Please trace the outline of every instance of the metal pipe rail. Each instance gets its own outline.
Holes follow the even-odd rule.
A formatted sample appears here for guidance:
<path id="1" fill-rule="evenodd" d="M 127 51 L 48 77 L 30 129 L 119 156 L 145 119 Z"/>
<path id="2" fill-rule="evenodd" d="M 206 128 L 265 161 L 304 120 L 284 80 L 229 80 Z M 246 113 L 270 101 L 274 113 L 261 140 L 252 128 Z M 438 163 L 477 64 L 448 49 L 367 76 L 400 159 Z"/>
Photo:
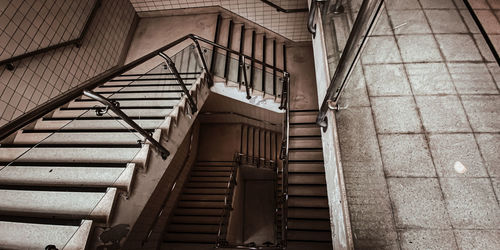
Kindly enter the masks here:
<path id="1" fill-rule="evenodd" d="M 189 39 L 195 43 L 201 61 L 205 71 L 209 75 L 209 79 L 211 79 L 211 75 L 208 70 L 207 65 L 199 44 L 200 41 L 208 44 L 236 55 L 240 55 L 245 58 L 259 64 L 265 64 L 265 63 L 236 51 L 215 43 L 209 40 L 193 34 L 188 34 L 133 61 L 125 65 L 118 67 L 114 67 L 107 71 L 80 84 L 75 88 L 56 97 L 50 101 L 43 104 L 35 108 L 31 111 L 22 115 L 10 122 L 0 128 L 0 140 L 4 139 L 13 133 L 21 129 L 25 126 L 35 121 L 57 108 L 82 95 L 84 90 L 93 89 L 130 70 L 158 55 L 162 52 L 172 48 Z M 276 68 L 278 72 L 283 73 L 286 71 Z M 273 68 L 275 67 L 266 63 L 266 67 Z"/>
<path id="2" fill-rule="evenodd" d="M 165 148 L 157 141 L 146 131 L 135 122 L 122 111 L 119 107 L 119 103 L 115 101 L 114 103 L 103 96 L 89 90 L 84 90 L 84 95 L 93 99 L 100 102 L 106 106 L 106 109 L 110 109 L 124 121 L 128 124 L 139 133 L 146 139 L 159 151 L 162 158 L 164 161 L 171 153 Z"/>
<path id="3" fill-rule="evenodd" d="M 188 102 L 190 106 L 191 112 L 193 114 L 197 112 L 197 106 L 189 92 L 182 78 L 176 68 L 174 63 L 171 58 L 162 52 L 158 54 L 163 58 L 165 59 L 170 71 L 174 74 L 178 82 L 187 98 Z"/>
<path id="4" fill-rule="evenodd" d="M 283 126 L 284 130 L 283 136 L 284 136 L 282 148 L 281 154 L 282 153 L 284 154 L 279 157 L 283 160 L 282 173 L 282 193 L 283 191 L 282 200 L 282 244 L 286 249 L 287 241 L 287 233 L 288 201 L 288 165 L 289 153 L 290 121 L 290 77 L 288 73 L 285 73 L 284 77 L 286 84 L 286 101 L 285 106 L 286 106 Z M 285 86 L 282 87 L 285 88 Z"/>
<path id="5" fill-rule="evenodd" d="M 16 56 L 0 61 L 0 65 L 6 65 L 7 70 L 13 70 L 14 68 L 13 62 L 44 53 L 48 51 L 63 47 L 69 45 L 74 44 L 78 47 L 80 47 L 83 39 L 88 30 L 90 26 L 91 21 L 92 21 L 96 14 L 98 9 L 101 5 L 102 0 L 95 0 L 93 8 L 89 16 L 86 21 L 85 25 L 77 38 L 67 41 L 63 42 L 43 48 Z"/>
<path id="6" fill-rule="evenodd" d="M 229 180 L 228 179 L 226 190 L 224 197 L 224 208 L 219 221 L 219 226 L 218 230 L 216 243 L 215 248 L 224 248 L 228 246 L 228 243 L 226 238 L 227 234 L 228 224 L 230 213 L 233 207 L 232 204 L 232 199 L 235 183 L 236 185 L 237 172 L 241 162 L 241 158 L 243 155 L 239 153 L 236 153 L 233 162 Z"/>
<path id="7" fill-rule="evenodd" d="M 312 34 L 313 38 L 315 38 L 316 30 L 316 24 L 314 23 L 315 19 L 316 12 L 318 8 L 318 4 L 319 2 L 323 2 L 326 0 L 311 0 L 311 3 L 309 11 L 308 22 L 307 27 L 309 32 Z"/>
<path id="8" fill-rule="evenodd" d="M 306 12 L 309 10 L 306 8 L 288 9 L 285 9 L 278 5 L 270 1 L 266 0 L 260 0 L 264 3 L 274 8 L 279 12 L 288 13 L 293 13 Z"/>
<path id="9" fill-rule="evenodd" d="M 319 112 L 317 119 L 317 124 L 324 128 L 328 127 L 325 119 L 328 109 L 335 109 L 336 104 L 349 78 L 352 73 L 372 30 L 374 29 L 377 19 L 381 12 L 384 0 L 363 0 L 363 1 L 346 44 L 346 46 L 342 54 L 321 106 Z"/>

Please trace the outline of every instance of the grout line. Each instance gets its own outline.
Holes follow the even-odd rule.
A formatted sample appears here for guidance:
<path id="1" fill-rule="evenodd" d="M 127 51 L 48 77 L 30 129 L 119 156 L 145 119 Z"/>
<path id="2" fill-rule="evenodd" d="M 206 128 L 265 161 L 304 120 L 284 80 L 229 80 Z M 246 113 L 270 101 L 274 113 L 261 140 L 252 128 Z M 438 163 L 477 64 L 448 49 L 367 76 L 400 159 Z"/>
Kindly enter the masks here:
<path id="1" fill-rule="evenodd" d="M 426 129 L 424 125 L 421 111 L 416 99 L 414 92 L 413 86 L 409 78 L 408 70 L 405 64 L 402 64 L 405 76 L 410 86 L 410 89 L 417 113 L 419 120 L 420 124 L 420 128 L 424 133 L 424 137 L 427 148 L 427 150 L 432 161 L 438 186 L 441 192 L 440 195 L 441 200 L 446 212 L 446 215 L 448 219 L 449 226 L 453 229 L 453 225 L 451 219 L 446 203 L 443 190 L 438 171 L 436 165 L 436 161 L 432 152 L 430 143 L 430 139 Z M 426 14 L 420 1 L 416 3 L 418 3 L 426 20 L 426 22 L 432 32 L 432 28 Z M 444 61 L 445 58 L 441 50 L 434 33 L 432 33 L 434 42 L 437 46 L 441 57 Z M 397 47 L 399 56 L 402 58 L 401 50 L 396 34 L 393 33 L 395 42 Z M 458 246 L 458 242 L 454 231 L 453 233 L 456 246 Z M 395 27 L 390 18 L 388 20 L 390 27 Z M 449 71 L 447 68 L 448 73 L 449 75 Z"/>

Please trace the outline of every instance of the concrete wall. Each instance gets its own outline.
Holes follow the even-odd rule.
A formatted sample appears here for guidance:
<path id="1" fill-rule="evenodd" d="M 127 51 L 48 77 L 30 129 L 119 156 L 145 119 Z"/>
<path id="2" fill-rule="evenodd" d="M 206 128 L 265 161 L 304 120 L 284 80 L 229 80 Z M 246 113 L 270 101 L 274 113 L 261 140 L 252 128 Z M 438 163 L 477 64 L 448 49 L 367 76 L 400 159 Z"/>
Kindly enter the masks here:
<path id="1" fill-rule="evenodd" d="M 161 47 L 187 34 L 193 33 L 213 41 L 216 24 L 217 14 L 200 14 L 198 15 L 184 15 L 164 17 L 141 18 L 139 22 L 130 47 L 126 61 L 127 63 Z M 158 57 L 154 60 L 152 60 L 134 69 L 139 72 L 150 69 L 163 61 L 161 58 Z M 188 41 L 168 51 L 167 55 L 172 55 L 176 52 L 186 47 L 192 41 Z"/>
<path id="2" fill-rule="evenodd" d="M 88 79 L 107 70 L 121 62 L 122 52 L 127 49 L 126 41 L 136 16 L 134 9 L 128 0 L 104 0 L 92 22 L 80 48 L 73 46 L 67 46 L 16 62 L 14 71 L 9 71 L 0 66 L 0 126 L 31 110 L 31 109 L 76 86 Z M 94 1 L 90 0 L 86 1 L 69 0 L 65 1 L 43 1 L 0 1 L 0 60 L 4 59 L 50 45 L 76 38 L 79 34 L 86 21 L 88 14 L 92 8 Z"/>
<path id="3" fill-rule="evenodd" d="M 330 218 L 332 227 L 333 239 L 332 243 L 334 249 L 353 249 L 352 235 L 345 188 L 342 166 L 340 159 L 340 151 L 337 132 L 337 127 L 333 111 L 329 110 L 327 115 L 328 123 L 327 130 L 322 133 L 323 152 L 327 185 L 328 199 L 330 211 Z M 316 37 L 313 41 L 314 60 L 316 79 L 316 84 L 318 96 L 318 103 L 320 107 L 323 100 L 330 82 L 330 74 L 328 70 L 328 64 L 323 27 L 321 23 L 321 15 L 319 12 L 315 19 L 317 24 Z"/>
<path id="4" fill-rule="evenodd" d="M 232 161 L 234 157 L 235 153 L 239 152 L 241 141 L 241 124 L 202 124 L 200 137 L 198 157 L 197 156 L 198 161 Z"/>

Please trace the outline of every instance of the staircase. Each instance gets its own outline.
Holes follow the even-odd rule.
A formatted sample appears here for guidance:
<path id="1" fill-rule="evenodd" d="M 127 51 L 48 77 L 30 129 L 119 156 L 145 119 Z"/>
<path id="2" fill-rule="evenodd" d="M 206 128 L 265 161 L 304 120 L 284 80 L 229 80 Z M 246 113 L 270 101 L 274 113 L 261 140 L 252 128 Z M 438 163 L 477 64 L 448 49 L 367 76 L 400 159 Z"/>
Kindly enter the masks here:
<path id="1" fill-rule="evenodd" d="M 225 82 L 226 87 L 237 87 L 243 91 L 247 82 L 250 89 L 250 96 L 254 98 L 257 96 L 273 99 L 277 102 L 280 100 L 282 91 L 282 73 L 280 69 L 286 70 L 286 55 L 285 40 L 256 27 L 251 27 L 243 21 L 235 21 L 230 17 L 224 18 L 218 14 L 214 41 L 223 46 L 244 54 L 250 56 L 250 59 L 242 59 L 221 49 L 206 48 L 208 61 L 211 71 L 215 77 L 215 83 L 218 80 Z M 246 72 L 244 72 L 241 67 L 242 63 Z"/>
<path id="2" fill-rule="evenodd" d="M 227 244 L 225 232 L 228 226 L 229 214 L 223 216 L 230 208 L 232 198 L 232 187 L 235 183 L 237 170 L 240 165 L 249 165 L 259 168 L 275 169 L 276 165 L 278 143 L 281 139 L 281 134 L 255 126 L 241 124 L 241 137 L 234 140 L 240 140 L 240 151 L 233 161 L 197 161 L 191 171 L 189 179 L 185 184 L 169 223 L 165 231 L 163 249 L 211 249 L 218 243 L 222 245 Z"/>
<path id="3" fill-rule="evenodd" d="M 288 166 L 288 210 L 287 249 L 332 249 L 332 239 L 328 201 L 325 176 L 320 128 L 316 124 L 317 111 L 290 110 L 290 119 L 289 155 Z"/>
<path id="4" fill-rule="evenodd" d="M 184 188 L 170 222 L 166 230 L 164 238 L 164 243 L 177 243 L 190 244 L 194 243 L 199 244 L 207 244 L 211 247 L 215 246 L 217 239 L 219 228 L 220 219 L 225 207 L 225 200 L 228 184 L 235 167 L 233 162 L 197 162 L 190 173 L 190 177 Z"/>
<path id="5" fill-rule="evenodd" d="M 136 177 L 138 171 L 147 172 L 149 155 L 156 153 L 138 132 L 134 130 L 111 111 L 98 116 L 97 111 L 103 111 L 101 104 L 85 96 L 81 96 L 52 112 L 2 141 L 0 147 L 0 249 L 41 249 L 51 245 L 61 249 L 84 249 L 88 244 L 94 227 L 101 227 L 109 225 L 115 206 L 119 199 L 125 199 L 134 193 L 133 181 Z M 123 74 L 92 90 L 120 104 L 120 109 L 158 140 L 160 127 L 165 126 L 165 120 L 175 109 L 178 115 L 178 105 L 185 105 L 180 87 L 163 62 L 146 74 Z M 193 58 L 192 47 L 188 47 L 171 58 L 186 70 L 182 75 L 185 82 L 196 91 L 202 69 Z"/>
<path id="6" fill-rule="evenodd" d="M 37 249 L 54 246 L 60 249 L 82 249 L 94 247 L 116 247 L 121 242 L 106 242 L 100 235 L 114 225 L 120 205 L 129 200 L 140 200 L 134 193 L 145 194 L 135 184 L 138 178 L 155 179 L 151 175 L 165 172 L 151 171 L 150 162 L 159 154 L 153 144 L 116 114 L 88 96 L 79 96 L 0 141 L 0 249 Z M 287 206 L 279 206 L 276 211 L 276 235 L 280 250 L 286 243 L 289 249 L 331 249 L 331 236 L 320 132 L 315 124 L 316 112 L 291 110 L 288 169 L 278 159 L 278 145 L 282 139 L 279 133 L 252 126 L 242 125 L 240 153 L 245 164 L 276 170 L 278 177 L 276 192 L 277 200 L 283 200 Z M 266 99 L 279 104 L 283 96 L 283 74 L 286 70 L 286 49 L 284 43 L 271 34 L 248 28 L 246 24 L 219 15 L 214 39 L 222 47 L 206 46 L 202 48 L 211 75 L 205 72 L 196 55 L 197 47 L 189 46 L 171 57 L 184 82 L 200 109 L 207 94 L 210 83 L 221 84 L 245 94 L 247 101 L 255 105 Z M 188 111 L 188 97 L 167 64 L 161 63 L 145 74 L 125 73 L 110 79 L 92 90 L 113 102 L 118 102 L 121 110 L 157 141 L 170 150 L 175 146 L 169 136 L 185 137 L 184 130 L 194 122 Z M 216 244 L 221 226 L 221 215 L 227 210 L 228 190 L 235 167 L 233 162 L 206 162 L 198 161 L 193 168 L 164 234 L 162 247 L 166 249 L 210 249 Z M 288 200 L 283 195 L 283 183 L 288 183 Z M 236 56 L 221 48 L 226 48 L 249 56 Z"/>

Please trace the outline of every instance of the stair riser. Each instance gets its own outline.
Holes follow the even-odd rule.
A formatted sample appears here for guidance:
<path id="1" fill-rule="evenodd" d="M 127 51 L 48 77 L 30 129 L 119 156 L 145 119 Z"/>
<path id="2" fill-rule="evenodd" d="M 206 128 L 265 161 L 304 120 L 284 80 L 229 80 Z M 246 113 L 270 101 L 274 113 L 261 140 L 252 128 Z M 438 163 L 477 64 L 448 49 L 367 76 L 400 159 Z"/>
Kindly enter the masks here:
<path id="1" fill-rule="evenodd" d="M 322 144 L 321 139 L 317 138 L 319 139 L 290 139 L 289 147 L 292 148 L 321 148 L 322 146 Z"/>
<path id="2" fill-rule="evenodd" d="M 117 181 L 124 172 L 126 168 L 103 168 L 81 167 L 46 167 L 24 166 L 9 166 L 2 170 L 2 175 L 0 175 L 0 181 L 3 185 L 24 186 L 66 187 L 116 187 L 126 191 L 131 180 Z M 129 177 L 133 179 L 133 175 Z"/>
<path id="3" fill-rule="evenodd" d="M 39 122 L 35 125 L 35 129 L 59 129 L 61 128 L 68 129 L 129 129 L 132 127 L 122 120 L 104 120 L 100 121 L 92 120 L 52 120 L 50 121 L 45 121 Z M 163 119 L 153 120 L 146 120 L 134 119 L 133 121 L 135 122 L 144 129 L 155 129 L 159 127 L 164 121 Z"/>
<path id="4" fill-rule="evenodd" d="M 319 161 L 323 160 L 323 152 L 321 151 L 302 151 L 292 150 L 294 151 L 289 151 L 289 160 L 312 161 Z"/>
<path id="5" fill-rule="evenodd" d="M 35 144 L 41 142 L 43 139 L 43 143 L 71 144 L 77 142 L 80 144 L 104 143 L 109 144 L 135 144 L 139 140 L 143 141 L 144 137 L 138 133 L 134 133 L 130 132 L 129 133 L 101 132 L 93 132 L 91 133 L 21 133 L 15 138 L 14 143 L 18 143 Z"/>
<path id="6" fill-rule="evenodd" d="M 128 101 L 124 100 L 119 100 L 118 102 L 120 103 L 120 107 L 128 107 L 149 106 L 173 106 L 177 105 L 180 101 L 181 100 L 146 100 L 142 101 L 136 100 L 138 101 L 132 100 Z M 96 106 L 103 106 L 102 103 L 95 101 L 74 101 L 70 103 L 69 102 L 68 107 L 73 108 L 79 108 L 83 107 L 88 108 Z"/>
<path id="7" fill-rule="evenodd" d="M 298 126 L 291 126 L 290 129 L 290 136 L 317 136 L 321 135 L 321 133 L 319 127 L 315 126 L 308 126 L 310 125 L 304 126 L 300 126 L 296 125 Z"/>
<path id="8" fill-rule="evenodd" d="M 36 162 L 89 162 L 96 163 L 103 162 L 101 163 L 110 162 L 122 162 L 126 163 L 132 161 L 136 155 L 140 150 L 140 148 L 34 148 L 29 150 L 29 148 L 0 148 L 0 161 L 8 162 L 18 158 L 18 157 L 22 155 L 17 161 Z"/>
<path id="9" fill-rule="evenodd" d="M 129 116 L 135 116 L 139 117 L 142 116 L 161 117 L 166 117 L 173 110 L 168 108 L 156 109 L 149 109 L 145 108 L 143 109 L 122 109 L 122 112 Z M 97 117 L 95 110 L 58 110 L 54 112 L 52 118 L 66 118 L 87 117 Z M 118 117 L 113 111 L 109 110 L 107 114 L 102 115 L 102 117 Z"/>

